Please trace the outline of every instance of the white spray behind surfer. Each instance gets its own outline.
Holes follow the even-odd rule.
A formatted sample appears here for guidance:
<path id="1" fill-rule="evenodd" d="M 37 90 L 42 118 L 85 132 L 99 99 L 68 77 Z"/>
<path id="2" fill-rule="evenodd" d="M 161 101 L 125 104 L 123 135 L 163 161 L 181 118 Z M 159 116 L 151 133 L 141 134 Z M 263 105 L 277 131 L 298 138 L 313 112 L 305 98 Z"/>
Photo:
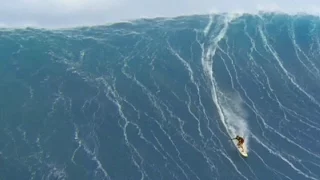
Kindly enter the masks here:
<path id="1" fill-rule="evenodd" d="M 243 106 L 244 103 L 239 94 L 235 93 L 225 93 L 219 92 L 218 101 L 220 108 L 221 106 L 222 116 L 224 116 L 220 119 L 225 122 L 222 123 L 225 125 L 229 135 L 232 137 L 234 137 L 238 135 L 244 138 L 245 139 L 244 143 L 246 147 L 248 147 L 249 133 L 248 126 L 246 120 L 248 116 Z"/>

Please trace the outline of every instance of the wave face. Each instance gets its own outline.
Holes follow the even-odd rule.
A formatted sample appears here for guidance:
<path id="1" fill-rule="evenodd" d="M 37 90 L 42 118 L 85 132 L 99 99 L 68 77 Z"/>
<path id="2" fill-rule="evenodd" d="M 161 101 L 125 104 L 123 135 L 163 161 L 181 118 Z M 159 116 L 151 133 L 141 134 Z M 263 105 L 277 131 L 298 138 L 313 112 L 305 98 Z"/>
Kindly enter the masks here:
<path id="1" fill-rule="evenodd" d="M 201 179 L 216 179 L 299 180 L 320 178 L 320 120 L 320 80 L 320 20 L 312 16 L 294 16 L 283 14 L 267 14 L 249 15 L 217 14 L 208 16 L 194 16 L 165 19 L 140 20 L 129 23 L 119 23 L 108 26 L 87 27 L 63 30 L 28 29 L 0 30 L 0 86 L 0 124 L 0 145 L 1 179 L 182 179 L 190 180 Z M 244 136 L 249 150 L 249 157 L 245 159 L 240 156 L 230 138 L 238 134 Z"/>

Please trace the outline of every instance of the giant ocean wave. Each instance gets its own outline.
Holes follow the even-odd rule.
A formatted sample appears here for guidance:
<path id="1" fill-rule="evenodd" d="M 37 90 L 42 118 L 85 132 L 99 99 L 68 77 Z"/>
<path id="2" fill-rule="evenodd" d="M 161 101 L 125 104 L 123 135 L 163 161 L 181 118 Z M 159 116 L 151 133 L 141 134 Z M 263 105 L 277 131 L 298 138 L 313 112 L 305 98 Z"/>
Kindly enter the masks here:
<path id="1" fill-rule="evenodd" d="M 170 18 L 142 19 L 134 21 L 109 25 L 57 30 L 35 29 L 31 28 L 0 30 L 1 115 L 0 156 L 2 179 L 189 179 L 292 179 L 320 179 L 319 129 L 320 97 L 319 91 L 320 67 L 320 21 L 318 17 L 309 15 L 293 15 L 276 13 L 244 14 L 227 14 L 199 15 Z M 238 134 L 244 136 L 249 150 L 249 158 L 243 159 L 229 139 Z"/>

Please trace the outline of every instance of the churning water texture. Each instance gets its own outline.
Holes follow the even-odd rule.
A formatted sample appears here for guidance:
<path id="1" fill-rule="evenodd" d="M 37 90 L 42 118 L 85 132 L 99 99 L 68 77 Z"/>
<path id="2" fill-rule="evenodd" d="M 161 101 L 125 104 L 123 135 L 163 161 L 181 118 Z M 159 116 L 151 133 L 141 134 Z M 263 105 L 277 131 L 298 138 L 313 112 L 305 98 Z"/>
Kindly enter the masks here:
<path id="1" fill-rule="evenodd" d="M 34 29 L 1 29 L 0 36 L 0 179 L 7 180 L 41 179 L 108 180 L 212 180 L 316 180 L 320 179 L 320 46 L 320 19 L 313 16 L 263 13 L 255 15 L 242 15 L 224 14 L 193 16 L 164 19 L 139 20 L 109 25 L 58 30 Z M 242 158 L 230 138 L 238 135 L 244 136 L 249 150 L 249 158 Z"/>

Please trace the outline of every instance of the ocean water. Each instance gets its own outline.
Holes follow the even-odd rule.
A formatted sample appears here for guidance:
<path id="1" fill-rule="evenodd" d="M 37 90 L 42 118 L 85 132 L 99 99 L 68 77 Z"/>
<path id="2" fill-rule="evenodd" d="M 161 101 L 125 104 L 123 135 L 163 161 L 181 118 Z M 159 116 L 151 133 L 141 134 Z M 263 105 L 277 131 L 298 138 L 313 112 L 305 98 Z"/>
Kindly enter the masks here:
<path id="1" fill-rule="evenodd" d="M 162 180 L 212 180 L 289 180 L 320 179 L 320 96 L 319 92 L 320 84 L 320 21 L 318 17 L 307 15 L 292 15 L 276 13 L 254 14 L 222 14 L 189 16 L 166 19 L 144 19 L 108 25 L 54 30 L 29 28 L 23 29 L 0 29 L 0 180 L 42 179 L 106 180 Z M 236 135 L 244 136 L 249 152 L 248 158 L 242 158 L 230 138 Z"/>

